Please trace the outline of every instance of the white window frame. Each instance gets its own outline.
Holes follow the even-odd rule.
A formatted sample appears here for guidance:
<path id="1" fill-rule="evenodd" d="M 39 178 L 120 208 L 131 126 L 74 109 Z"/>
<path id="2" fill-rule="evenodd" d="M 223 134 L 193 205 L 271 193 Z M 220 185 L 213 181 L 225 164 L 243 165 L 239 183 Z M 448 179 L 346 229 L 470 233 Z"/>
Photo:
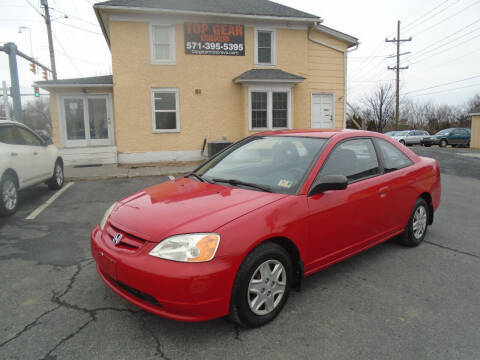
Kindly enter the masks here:
<path id="1" fill-rule="evenodd" d="M 283 86 L 248 86 L 248 109 L 249 113 L 248 120 L 249 121 L 248 126 L 249 131 L 259 131 L 274 130 L 291 129 L 291 87 Z M 252 128 L 252 104 L 251 93 L 254 92 L 267 92 L 267 127 L 261 128 Z M 287 127 L 277 127 L 273 128 L 273 92 L 287 92 L 287 103 L 288 107 L 287 116 Z"/>
<path id="2" fill-rule="evenodd" d="M 179 97 L 178 88 L 151 88 L 151 95 L 152 117 L 152 133 L 169 133 L 180 132 L 180 124 Z M 156 112 L 174 112 L 169 110 L 155 110 L 155 102 L 154 93 L 156 92 L 171 93 L 175 93 L 176 108 L 175 112 L 176 112 L 176 129 L 156 129 L 156 121 L 155 116 Z"/>
<path id="3" fill-rule="evenodd" d="M 276 29 L 274 28 L 267 28 L 263 27 L 261 28 L 255 28 L 254 33 L 254 64 L 260 66 L 276 66 L 277 64 L 277 47 L 276 43 L 277 43 Z M 272 36 L 271 37 L 271 62 L 269 63 L 260 63 L 258 60 L 258 32 L 271 32 Z"/>
<path id="4" fill-rule="evenodd" d="M 176 65 L 176 43 L 175 26 L 176 25 L 172 24 L 150 23 L 149 30 L 150 28 L 150 56 L 152 65 Z M 155 59 L 154 27 L 159 27 L 168 28 L 169 32 L 170 58 L 168 59 Z"/>

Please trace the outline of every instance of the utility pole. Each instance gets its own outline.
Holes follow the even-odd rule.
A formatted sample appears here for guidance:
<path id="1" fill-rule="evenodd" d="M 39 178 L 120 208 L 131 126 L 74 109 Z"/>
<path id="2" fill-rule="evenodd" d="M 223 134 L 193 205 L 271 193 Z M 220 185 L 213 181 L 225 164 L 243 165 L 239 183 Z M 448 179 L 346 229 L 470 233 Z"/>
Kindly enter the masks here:
<path id="1" fill-rule="evenodd" d="M 41 4 L 44 8 L 45 11 L 44 18 L 47 29 L 48 39 L 49 44 L 50 60 L 52 72 L 53 80 L 57 80 L 57 73 L 56 68 L 54 51 L 52 33 L 51 26 L 51 22 L 48 3 L 48 0 L 41 0 Z"/>
<path id="2" fill-rule="evenodd" d="M 397 23 L 397 37 L 390 40 L 390 39 L 386 38 L 385 41 L 388 42 L 395 42 L 397 47 L 396 56 L 396 66 L 392 67 L 388 66 L 388 70 L 396 70 L 396 100 L 395 123 L 395 127 L 397 131 L 399 128 L 399 100 L 400 96 L 399 91 L 399 86 L 400 82 L 399 75 L 400 70 L 408 69 L 408 66 L 404 67 L 400 67 L 400 56 L 408 53 L 400 54 L 400 42 L 412 41 L 412 37 L 405 39 L 401 39 L 400 34 L 400 20 Z"/>

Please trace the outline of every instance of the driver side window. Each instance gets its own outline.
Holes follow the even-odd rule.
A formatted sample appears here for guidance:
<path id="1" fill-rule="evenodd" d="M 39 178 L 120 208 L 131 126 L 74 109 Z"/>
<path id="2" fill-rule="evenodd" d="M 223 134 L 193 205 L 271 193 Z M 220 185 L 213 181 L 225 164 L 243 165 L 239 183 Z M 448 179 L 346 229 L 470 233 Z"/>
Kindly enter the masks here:
<path id="1" fill-rule="evenodd" d="M 380 172 L 378 161 L 375 149 L 371 140 L 369 139 L 355 139 L 345 141 L 336 146 L 331 152 L 320 172 L 320 176 L 331 175 L 345 175 L 350 182 L 361 180 L 379 174 Z"/>

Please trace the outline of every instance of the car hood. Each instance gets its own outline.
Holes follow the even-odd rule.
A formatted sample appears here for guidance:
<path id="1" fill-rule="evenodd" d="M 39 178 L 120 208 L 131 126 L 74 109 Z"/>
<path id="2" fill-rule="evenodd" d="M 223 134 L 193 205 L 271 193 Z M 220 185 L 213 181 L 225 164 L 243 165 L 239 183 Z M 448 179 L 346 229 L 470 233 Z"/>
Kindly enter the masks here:
<path id="1" fill-rule="evenodd" d="M 283 198 L 288 195 L 263 192 L 200 182 L 185 178 L 180 178 L 173 181 L 166 182 L 146 189 L 131 195 L 119 202 L 110 216 L 109 221 L 115 226 L 138 237 L 154 242 L 159 242 L 169 236 L 185 233 L 212 232 L 227 223 L 256 209 Z"/>

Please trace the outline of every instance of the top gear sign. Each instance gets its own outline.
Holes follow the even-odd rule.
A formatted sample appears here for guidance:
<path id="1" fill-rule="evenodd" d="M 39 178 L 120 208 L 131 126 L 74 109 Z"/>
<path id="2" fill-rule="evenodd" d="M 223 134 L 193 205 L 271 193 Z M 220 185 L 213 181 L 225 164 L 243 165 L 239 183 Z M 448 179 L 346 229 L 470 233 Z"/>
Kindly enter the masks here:
<path id="1" fill-rule="evenodd" d="M 195 55 L 216 55 L 239 56 L 245 56 L 244 25 L 236 24 L 224 24 L 202 23 L 184 23 L 185 45 L 185 53 Z"/>

